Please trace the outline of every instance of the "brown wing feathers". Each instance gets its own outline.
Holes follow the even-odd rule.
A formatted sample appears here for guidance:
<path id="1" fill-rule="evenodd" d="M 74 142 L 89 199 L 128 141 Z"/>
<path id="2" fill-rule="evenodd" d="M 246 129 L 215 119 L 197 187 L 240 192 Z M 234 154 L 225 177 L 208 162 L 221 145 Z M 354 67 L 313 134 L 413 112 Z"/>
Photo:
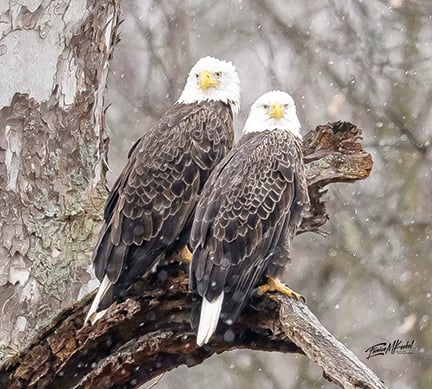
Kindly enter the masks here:
<path id="1" fill-rule="evenodd" d="M 228 106 L 219 102 L 200 103 L 174 106 L 159 124 L 151 130 L 133 146 L 127 165 L 115 184 L 108 198 L 104 214 L 105 222 L 94 258 L 96 276 L 101 280 L 106 273 L 112 282 L 118 282 L 114 286 L 114 299 L 117 292 L 123 289 L 153 266 L 154 262 L 167 250 L 172 250 L 176 240 L 184 231 L 196 204 L 198 194 L 211 171 L 230 149 L 233 141 L 232 112 Z M 107 306 L 112 302 L 110 297 L 101 307 Z"/>
<path id="2" fill-rule="evenodd" d="M 225 290 L 225 294 L 221 317 L 223 320 L 234 321 L 258 281 L 265 274 L 280 270 L 278 259 L 281 250 L 288 249 L 289 245 L 283 244 L 286 237 L 287 229 L 293 234 L 301 220 L 303 209 L 309 200 L 301 162 L 301 147 L 295 137 L 287 131 L 280 130 L 258 132 L 242 141 L 238 147 L 230 153 L 212 174 L 203 192 L 196 211 L 194 224 L 191 233 L 191 243 L 194 249 L 194 257 L 191 270 L 191 287 L 210 302 Z"/>

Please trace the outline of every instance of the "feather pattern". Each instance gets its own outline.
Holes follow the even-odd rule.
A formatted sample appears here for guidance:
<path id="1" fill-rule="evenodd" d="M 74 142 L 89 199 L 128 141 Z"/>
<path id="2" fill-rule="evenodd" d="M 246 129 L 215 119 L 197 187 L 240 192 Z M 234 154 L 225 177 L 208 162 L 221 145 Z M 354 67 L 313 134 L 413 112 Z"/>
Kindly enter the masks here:
<path id="1" fill-rule="evenodd" d="M 213 172 L 206 184 L 197 207 L 191 233 L 191 245 L 193 249 L 193 258 L 190 273 L 190 284 L 192 291 L 202 296 L 205 302 L 202 309 L 225 295 L 220 315 L 222 320 L 229 325 L 233 323 L 246 303 L 252 291 L 263 276 L 274 276 L 280 273 L 288 261 L 292 239 L 301 222 L 303 213 L 310 206 L 302 158 L 301 140 L 291 132 L 284 129 L 277 129 L 250 133 L 244 136 L 237 147 L 229 153 Z M 201 337 L 200 341 L 208 340 L 212 335 L 205 331 L 205 337 Z M 204 328 L 209 328 L 209 324 L 204 324 Z"/>
<path id="2" fill-rule="evenodd" d="M 199 194 L 210 173 L 232 147 L 234 135 L 233 128 L 233 115 L 239 110 L 239 78 L 234 65 L 228 61 L 222 61 L 212 57 L 203 57 L 192 67 L 179 100 L 147 133 L 134 144 L 129 152 L 126 166 L 115 183 L 106 203 L 104 214 L 104 221 L 93 257 L 95 274 L 102 283 L 89 315 L 101 317 L 93 314 L 108 307 L 114 299 L 119 299 L 133 282 L 155 266 L 159 260 L 184 246 L 188 238 L 193 214 Z"/>
<path id="3" fill-rule="evenodd" d="M 105 220 L 93 258 L 95 273 L 99 280 L 110 280 L 110 285 L 99 298 L 97 309 L 105 309 L 134 281 L 153 267 L 163 254 L 168 254 L 186 241 L 186 236 L 190 228 L 192 214 L 202 187 L 212 170 L 231 148 L 233 143 L 233 112 L 229 105 L 216 101 L 206 101 L 201 103 L 185 104 L 176 103 L 165 115 L 158 124 L 149 130 L 132 148 L 127 165 L 115 183 L 107 201 L 104 216 Z"/>

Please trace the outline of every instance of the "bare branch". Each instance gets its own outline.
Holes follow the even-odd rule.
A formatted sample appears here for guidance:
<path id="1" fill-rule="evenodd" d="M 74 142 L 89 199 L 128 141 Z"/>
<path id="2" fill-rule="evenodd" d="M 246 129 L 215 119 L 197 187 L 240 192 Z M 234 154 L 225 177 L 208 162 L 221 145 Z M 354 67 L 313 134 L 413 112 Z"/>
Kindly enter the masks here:
<path id="1" fill-rule="evenodd" d="M 428 149 L 428 145 L 431 145 L 427 142 L 423 143 L 419 141 L 410 129 L 406 126 L 404 124 L 402 120 L 398 114 L 389 109 L 386 109 L 385 112 L 388 117 L 398 128 L 402 134 L 404 134 L 414 149 L 419 152 L 423 155 L 425 155 Z"/>

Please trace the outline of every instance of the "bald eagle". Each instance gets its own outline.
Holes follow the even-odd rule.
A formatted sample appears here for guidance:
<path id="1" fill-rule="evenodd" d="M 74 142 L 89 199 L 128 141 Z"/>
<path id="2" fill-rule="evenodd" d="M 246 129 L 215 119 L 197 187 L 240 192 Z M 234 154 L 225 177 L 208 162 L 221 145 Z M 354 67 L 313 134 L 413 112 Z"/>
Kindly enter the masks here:
<path id="1" fill-rule="evenodd" d="M 191 243 L 193 254 L 190 270 L 190 289 L 202 298 L 197 339 L 198 346 L 207 343 L 216 330 L 220 318 L 227 327 L 234 323 L 253 291 L 264 279 L 268 281 L 258 288 L 259 293 L 278 291 L 299 299 L 299 295 L 280 282 L 278 278 L 289 260 L 292 240 L 310 204 L 303 162 L 300 126 L 293 99 L 286 93 L 279 91 L 271 91 L 258 98 L 252 106 L 239 145 L 231 151 L 211 174 L 205 185 L 196 210 L 191 232 Z"/>
<path id="2" fill-rule="evenodd" d="M 145 135 L 130 149 L 128 162 L 112 188 L 105 206 L 104 221 L 93 257 L 95 274 L 101 283 L 85 321 L 96 322 L 103 314 L 105 309 L 125 291 L 131 284 L 154 266 L 160 259 L 185 245 L 192 222 L 192 216 L 201 190 L 210 173 L 232 148 L 234 135 L 233 117 L 239 108 L 239 78 L 233 63 L 206 56 L 199 60 L 190 71 L 183 91 L 179 99 Z"/>

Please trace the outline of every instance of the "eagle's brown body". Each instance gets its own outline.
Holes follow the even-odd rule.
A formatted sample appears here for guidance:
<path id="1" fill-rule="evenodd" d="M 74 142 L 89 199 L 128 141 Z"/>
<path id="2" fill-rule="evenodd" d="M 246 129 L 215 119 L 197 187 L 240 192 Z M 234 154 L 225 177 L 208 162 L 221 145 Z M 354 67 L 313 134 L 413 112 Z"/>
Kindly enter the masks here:
<path id="1" fill-rule="evenodd" d="M 94 267 L 97 278 L 102 281 L 105 275 L 113 284 L 99 305 L 99 309 L 107 308 L 130 284 L 145 273 L 163 256 L 184 245 L 189 231 L 195 206 L 204 183 L 213 169 L 233 146 L 233 112 L 227 104 L 213 101 L 192 104 L 177 104 L 163 116 L 159 123 L 149 130 L 130 150 L 128 163 L 114 185 L 106 204 L 104 216 L 104 223 L 97 247 L 94 253 Z"/>
<path id="2" fill-rule="evenodd" d="M 144 136 L 136 142 L 129 153 L 128 162 L 115 184 L 107 200 L 104 215 L 104 222 L 93 258 L 95 273 L 101 283 L 85 320 L 93 324 L 103 316 L 105 310 L 112 302 L 122 296 L 132 283 L 154 267 L 160 259 L 178 249 L 182 249 L 187 240 L 198 197 L 204 184 L 211 172 L 232 147 L 234 135 L 233 128 L 233 116 L 239 109 L 240 90 L 239 79 L 235 66 L 230 62 L 204 56 L 193 66 L 187 77 L 185 86 L 178 100 Z"/>
<path id="3" fill-rule="evenodd" d="M 244 136 L 239 144 L 218 166 L 208 180 L 198 204 L 191 233 L 191 244 L 194 250 L 190 278 L 191 289 L 210 303 L 222 296 L 220 319 L 228 325 L 233 324 L 253 291 L 264 277 L 278 277 L 289 260 L 291 242 L 301 222 L 304 211 L 310 205 L 302 158 L 301 140 L 286 130 L 266 130 Z"/>

